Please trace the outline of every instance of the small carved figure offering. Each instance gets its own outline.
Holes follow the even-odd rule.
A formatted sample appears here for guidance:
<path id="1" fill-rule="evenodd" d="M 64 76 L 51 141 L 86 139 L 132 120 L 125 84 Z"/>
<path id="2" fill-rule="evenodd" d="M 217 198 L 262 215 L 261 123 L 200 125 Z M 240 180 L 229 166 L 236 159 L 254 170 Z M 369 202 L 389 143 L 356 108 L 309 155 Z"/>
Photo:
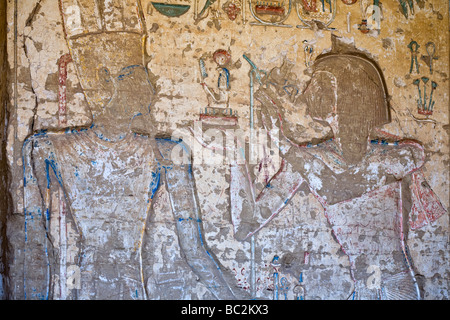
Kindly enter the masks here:
<path id="1" fill-rule="evenodd" d="M 205 83 L 205 79 L 209 76 L 207 75 L 204 59 L 199 60 L 202 79 L 201 84 L 207 96 L 208 104 L 204 111 L 201 110 L 200 119 L 205 122 L 212 122 L 216 124 L 235 124 L 237 120 L 237 113 L 229 107 L 230 74 L 228 66 L 231 60 L 231 56 L 229 52 L 222 49 L 217 49 L 213 55 L 213 59 L 217 66 L 218 75 L 217 82 L 217 88 L 216 90 L 212 88 Z"/>

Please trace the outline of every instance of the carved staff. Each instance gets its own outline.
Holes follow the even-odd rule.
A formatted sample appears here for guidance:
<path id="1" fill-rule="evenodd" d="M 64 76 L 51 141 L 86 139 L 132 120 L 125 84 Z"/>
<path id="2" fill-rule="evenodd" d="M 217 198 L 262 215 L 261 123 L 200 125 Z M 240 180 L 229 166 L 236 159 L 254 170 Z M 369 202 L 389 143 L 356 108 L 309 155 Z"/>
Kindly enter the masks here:
<path id="1" fill-rule="evenodd" d="M 262 85 L 261 77 L 261 73 L 267 74 L 265 72 L 257 68 L 257 67 L 244 53 L 243 58 L 249 63 L 252 68 L 249 73 L 250 81 L 250 157 L 254 156 L 253 155 L 253 150 L 254 142 L 253 144 L 254 136 L 254 119 L 253 121 L 254 115 L 254 85 L 253 81 L 255 75 L 260 85 Z M 255 298 L 256 290 L 256 281 L 255 258 L 255 235 L 250 236 L 251 244 L 251 296 Z"/>
<path id="2" fill-rule="evenodd" d="M 252 68 L 249 73 L 250 81 L 250 128 L 253 129 L 253 115 L 254 97 L 253 93 L 254 89 L 254 84 L 253 81 L 255 76 L 261 86 L 262 84 L 261 78 L 261 74 L 267 75 L 265 71 L 261 70 L 244 54 L 243 56 L 251 66 Z"/>
<path id="3" fill-rule="evenodd" d="M 67 285 L 67 225 L 66 220 L 67 212 L 64 192 L 60 186 L 58 191 L 59 207 L 60 247 L 60 257 L 59 261 L 60 267 L 60 299 L 66 299 Z M 59 99 L 58 122 L 59 129 L 67 125 L 67 119 L 66 115 L 67 111 L 67 97 L 66 93 L 67 71 L 68 63 L 72 62 L 72 56 L 68 53 L 61 56 L 58 62 L 59 70 L 59 82 L 58 95 Z"/>
<path id="4" fill-rule="evenodd" d="M 65 126 L 67 122 L 66 115 L 67 110 L 66 109 L 67 102 L 66 99 L 66 93 L 67 71 L 67 66 L 72 60 L 71 55 L 67 53 L 61 56 L 58 62 L 59 70 L 59 86 L 58 90 L 59 100 L 59 127 Z"/>

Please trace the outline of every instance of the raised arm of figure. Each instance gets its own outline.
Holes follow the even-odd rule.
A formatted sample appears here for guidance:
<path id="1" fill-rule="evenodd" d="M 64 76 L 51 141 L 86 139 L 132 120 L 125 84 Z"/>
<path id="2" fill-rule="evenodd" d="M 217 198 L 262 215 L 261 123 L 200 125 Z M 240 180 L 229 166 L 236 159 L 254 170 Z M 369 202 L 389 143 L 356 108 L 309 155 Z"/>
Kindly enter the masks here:
<path id="1" fill-rule="evenodd" d="M 174 142 L 170 140 L 157 139 L 157 146 L 163 158 L 166 162 L 163 176 L 169 195 L 178 234 L 180 247 L 188 264 L 203 283 L 217 299 L 242 299 L 246 298 L 239 289 L 233 290 L 227 281 L 228 276 L 225 269 L 219 262 L 208 248 L 202 230 L 202 222 L 199 210 L 194 179 L 191 169 L 191 164 L 175 164 L 170 161 L 170 153 L 175 145 L 182 146 L 182 142 Z"/>

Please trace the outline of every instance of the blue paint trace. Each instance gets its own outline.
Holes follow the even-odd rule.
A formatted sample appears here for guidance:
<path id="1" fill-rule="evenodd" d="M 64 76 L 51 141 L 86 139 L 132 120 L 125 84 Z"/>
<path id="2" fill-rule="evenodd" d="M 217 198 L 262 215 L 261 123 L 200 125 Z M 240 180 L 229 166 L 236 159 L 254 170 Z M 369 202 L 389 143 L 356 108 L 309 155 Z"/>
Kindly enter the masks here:
<path id="1" fill-rule="evenodd" d="M 228 69 L 227 68 L 223 68 L 221 69 L 225 72 L 226 82 L 226 89 L 230 89 L 229 81 L 230 73 Z M 219 73 L 218 82 L 218 86 L 220 89 L 221 79 L 223 75 L 223 73 Z"/>
<path id="2" fill-rule="evenodd" d="M 150 199 L 151 201 L 154 197 L 160 185 L 161 172 L 161 168 L 159 166 L 156 172 L 152 172 L 152 180 L 150 184 L 149 189 L 151 193 L 150 195 Z"/>

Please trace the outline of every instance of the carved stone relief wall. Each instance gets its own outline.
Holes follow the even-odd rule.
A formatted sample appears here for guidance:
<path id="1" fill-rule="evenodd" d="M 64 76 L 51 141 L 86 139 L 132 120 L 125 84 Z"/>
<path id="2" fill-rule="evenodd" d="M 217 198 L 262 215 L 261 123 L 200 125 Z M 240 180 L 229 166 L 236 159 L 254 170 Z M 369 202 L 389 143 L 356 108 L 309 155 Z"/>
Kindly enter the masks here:
<path id="1" fill-rule="evenodd" d="M 6 108 L 2 107 L 0 111 L 0 163 L 0 227 L 0 276 L 0 298 L 3 298 L 5 294 L 4 289 L 4 276 L 7 272 L 7 267 L 5 262 L 6 248 L 6 226 L 6 217 L 8 213 L 8 176 L 6 156 L 6 140 L 5 129 L 7 116 L 7 112 Z M 8 99 L 7 92 L 7 72 L 6 39 L 6 2 L 2 1 L 0 4 L 0 41 L 2 45 L 0 49 L 0 103 L 2 106 L 6 106 Z"/>
<path id="2" fill-rule="evenodd" d="M 6 1 L 8 78 L 5 115 L 4 158 L 2 182 L 8 183 L 0 218 L 2 290 L 6 299 L 288 299 L 448 299 L 449 277 L 449 149 L 449 81 L 449 4 L 438 0 L 416 1 L 254 1 L 44 0 Z"/>

